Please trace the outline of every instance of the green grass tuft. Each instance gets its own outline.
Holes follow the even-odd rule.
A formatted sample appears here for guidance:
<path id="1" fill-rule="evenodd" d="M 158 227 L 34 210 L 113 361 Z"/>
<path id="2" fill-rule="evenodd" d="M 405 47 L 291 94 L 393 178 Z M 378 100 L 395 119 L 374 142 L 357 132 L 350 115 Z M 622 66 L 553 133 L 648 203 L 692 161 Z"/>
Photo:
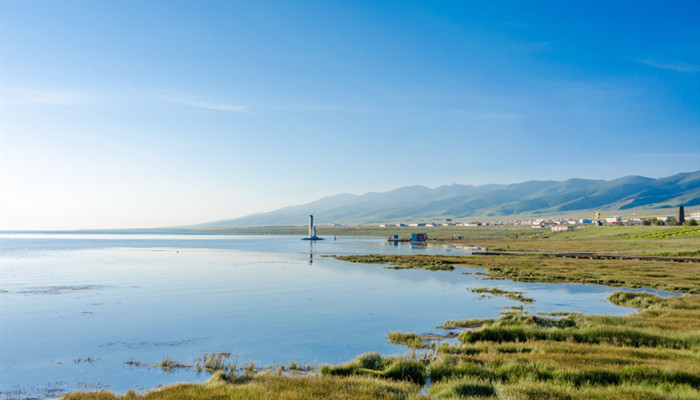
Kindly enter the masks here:
<path id="1" fill-rule="evenodd" d="M 185 369 L 192 368 L 192 366 L 181 363 L 174 360 L 170 357 L 165 357 L 160 363 L 156 364 L 156 367 L 160 368 L 167 371 L 175 369 Z"/>
<path id="2" fill-rule="evenodd" d="M 390 343 L 395 344 L 404 345 L 414 349 L 425 349 L 434 347 L 433 343 L 430 343 L 430 339 L 422 336 L 415 333 L 407 333 L 396 331 L 391 331 L 387 333 L 387 337 Z"/>
<path id="3" fill-rule="evenodd" d="M 324 365 L 320 371 L 322 375 L 339 376 L 366 375 L 385 378 L 402 381 L 406 381 L 422 385 L 427 379 L 427 369 L 425 363 L 417 360 L 408 360 L 397 356 L 391 357 L 383 357 L 376 353 L 367 353 L 357 357 L 354 361 L 347 363 L 334 366 Z"/>
<path id="4" fill-rule="evenodd" d="M 231 353 L 223 352 L 219 352 L 217 353 L 205 353 L 198 358 L 195 367 L 198 371 L 207 371 L 211 372 L 220 371 L 231 371 L 236 370 L 238 357 L 237 355 L 231 360 Z"/>
<path id="5" fill-rule="evenodd" d="M 474 328 L 477 328 L 494 323 L 494 319 L 467 319 L 465 320 L 449 320 L 437 327 L 441 329 Z"/>
<path id="6" fill-rule="evenodd" d="M 467 289 L 476 294 L 477 293 L 490 294 L 494 296 L 500 296 L 508 298 L 512 300 L 519 301 L 523 303 L 531 303 L 535 300 L 524 296 L 524 292 L 513 291 L 503 290 L 496 287 L 490 288 L 483 287 L 480 288 Z"/>

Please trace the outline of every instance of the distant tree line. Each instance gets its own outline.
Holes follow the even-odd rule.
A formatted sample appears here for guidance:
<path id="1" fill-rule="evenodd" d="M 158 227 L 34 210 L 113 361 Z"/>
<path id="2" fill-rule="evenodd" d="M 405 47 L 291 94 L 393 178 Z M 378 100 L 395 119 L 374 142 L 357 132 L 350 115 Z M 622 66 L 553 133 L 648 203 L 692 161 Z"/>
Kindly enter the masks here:
<path id="1" fill-rule="evenodd" d="M 677 219 L 673 217 L 666 219 L 666 221 L 661 220 L 656 218 L 652 218 L 648 220 L 643 220 L 642 224 L 647 226 L 652 225 L 662 226 L 666 225 L 671 226 L 677 226 L 681 225 L 692 226 L 697 226 L 698 222 L 694 219 L 690 219 L 686 220 L 684 224 L 679 223 Z"/>

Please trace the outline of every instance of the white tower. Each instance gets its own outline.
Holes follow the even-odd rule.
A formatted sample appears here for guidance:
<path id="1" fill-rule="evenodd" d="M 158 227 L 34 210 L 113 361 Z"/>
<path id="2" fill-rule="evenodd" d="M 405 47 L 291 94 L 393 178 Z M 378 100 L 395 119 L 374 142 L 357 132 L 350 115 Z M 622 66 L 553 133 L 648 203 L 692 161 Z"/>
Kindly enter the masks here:
<path id="1" fill-rule="evenodd" d="M 315 241 L 320 240 L 324 240 L 324 239 L 317 236 L 316 229 L 314 225 L 313 219 L 313 215 L 309 215 L 309 232 L 308 237 L 304 238 L 300 238 L 303 240 Z"/>

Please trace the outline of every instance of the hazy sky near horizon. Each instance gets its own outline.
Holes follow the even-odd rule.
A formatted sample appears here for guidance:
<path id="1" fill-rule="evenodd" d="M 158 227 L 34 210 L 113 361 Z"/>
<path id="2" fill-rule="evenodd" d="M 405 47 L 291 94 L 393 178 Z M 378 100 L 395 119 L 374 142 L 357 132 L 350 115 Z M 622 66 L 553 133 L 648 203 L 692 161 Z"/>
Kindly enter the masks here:
<path id="1" fill-rule="evenodd" d="M 389 190 L 406 185 L 513 183 L 534 179 L 615 178 L 630 175 L 661 177 L 700 169 L 700 3 L 696 1 L 530 1 L 526 2 L 392 1 L 302 1 L 0 0 L 0 229 L 130 228 L 181 225 L 231 218 L 311 201 L 327 195 Z"/>

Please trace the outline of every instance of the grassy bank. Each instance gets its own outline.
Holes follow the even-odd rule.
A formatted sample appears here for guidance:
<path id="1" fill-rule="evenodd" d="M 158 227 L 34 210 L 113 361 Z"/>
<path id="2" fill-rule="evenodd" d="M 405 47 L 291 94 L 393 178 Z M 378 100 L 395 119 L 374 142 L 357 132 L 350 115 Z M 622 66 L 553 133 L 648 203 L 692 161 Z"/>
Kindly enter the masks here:
<path id="1" fill-rule="evenodd" d="M 256 374 L 251 371 L 241 375 L 221 369 L 206 384 L 180 384 L 138 395 L 132 392 L 119 396 L 109 392 L 75 393 L 67 395 L 65 399 L 307 399 L 425 399 L 419 393 L 429 378 L 431 383 L 428 398 L 440 399 L 486 398 L 493 399 L 700 399 L 700 296 L 690 296 L 663 298 L 645 293 L 616 292 L 608 299 L 616 304 L 640 309 L 637 313 L 621 316 L 587 316 L 572 313 L 559 318 L 510 312 L 497 319 L 473 320 L 463 324 L 480 328 L 461 331 L 455 344 L 440 343 L 435 353 L 424 353 L 418 357 L 382 356 L 376 353 L 364 354 L 345 364 L 323 366 L 319 372 L 301 378 L 283 377 L 280 370 L 269 370 Z M 417 344 L 418 335 L 393 333 L 409 346 Z"/>
<path id="2" fill-rule="evenodd" d="M 327 376 L 311 378 L 294 378 L 264 374 L 236 379 L 231 379 L 223 373 L 217 373 L 204 384 L 178 384 L 141 395 L 132 391 L 119 395 L 107 391 L 95 392 L 76 392 L 63 396 L 64 400 L 115 400 L 119 399 L 170 400 L 195 400 L 210 399 L 245 400 L 273 400 L 284 399 L 305 400 L 309 399 L 366 400 L 374 399 L 387 400 L 417 399 L 418 387 L 413 384 L 377 378 L 359 377 L 344 378 L 333 376 Z"/>
<path id="3" fill-rule="evenodd" d="M 413 356 L 383 356 L 376 353 L 363 354 L 345 364 L 327 365 L 298 377 L 288 377 L 282 368 L 255 373 L 255 369 L 236 370 L 220 352 L 201 358 L 194 367 L 216 372 L 206 384 L 179 384 L 140 395 L 130 392 L 120 396 L 109 392 L 71 393 L 65 399 L 318 399 L 419 399 L 425 383 L 430 379 L 429 398 L 436 399 L 700 399 L 700 297 L 692 294 L 700 294 L 700 263 L 690 262 L 556 258 L 539 255 L 517 256 L 485 256 L 365 255 L 335 257 L 349 262 L 386 264 L 390 268 L 420 268 L 439 272 L 462 267 L 484 268 L 490 278 L 529 282 L 564 282 L 598 284 L 621 287 L 650 287 L 687 294 L 681 297 L 662 298 L 648 293 L 617 292 L 608 298 L 612 303 L 639 311 L 625 316 L 604 316 L 561 313 L 546 315 L 529 314 L 516 307 L 496 319 L 474 319 L 447 321 L 439 328 L 457 332 L 457 341 L 440 342 L 439 335 L 421 335 L 410 332 L 388 332 L 387 341 L 404 345 Z M 668 252 L 698 252 L 698 239 L 692 231 L 669 230 L 665 227 L 606 227 L 556 234 L 506 228 L 469 231 L 474 235 L 461 239 L 443 238 L 458 244 L 486 245 L 495 249 L 516 250 L 606 251 L 633 254 Z M 520 293 L 491 287 L 472 289 L 478 293 L 529 300 Z"/>
<path id="4" fill-rule="evenodd" d="M 557 318 L 510 312 L 496 320 L 490 319 L 465 321 L 460 325 L 480 328 L 462 331 L 458 344 L 441 344 L 437 349 L 437 355 L 404 361 L 403 374 L 412 382 L 421 382 L 427 374 L 431 378 L 431 398 L 566 399 L 674 399 L 700 398 L 700 297 L 688 295 L 681 297 L 663 298 L 645 293 L 617 292 L 608 299 L 617 305 L 640 308 L 640 312 L 623 316 L 587 316 L 572 314 Z M 384 377 L 387 366 L 398 361 L 375 354 L 366 354 L 349 363 L 325 368 L 324 373 L 331 375 L 364 375 Z M 444 325 L 459 325 L 455 320 Z M 415 337 L 405 332 L 405 338 Z"/>
<path id="5" fill-rule="evenodd" d="M 602 227 L 587 227 L 565 232 L 553 232 L 547 228 L 523 231 L 493 230 L 494 235 L 481 236 L 464 235 L 462 239 L 456 240 L 447 237 L 443 240 L 457 244 L 467 243 L 486 247 L 490 250 L 515 251 L 547 251 L 609 253 L 624 255 L 655 255 L 659 253 L 674 254 L 678 253 L 691 255 L 698 250 L 698 236 L 700 232 L 700 227 L 632 226 L 606 226 Z M 476 235 L 479 231 L 471 232 Z"/>
<path id="6" fill-rule="evenodd" d="M 484 320 L 481 329 L 463 331 L 459 336 L 460 344 L 452 346 L 444 345 L 437 349 L 442 356 L 430 366 L 431 378 L 436 382 L 434 393 L 457 395 L 457 381 L 466 384 L 478 383 L 491 386 L 500 398 L 513 394 L 526 399 L 561 398 L 579 399 L 590 398 L 700 398 L 700 297 L 689 295 L 665 299 L 646 293 L 617 292 L 610 297 L 611 302 L 624 306 L 643 307 L 639 313 L 623 316 L 585 316 L 574 314 L 561 318 L 550 318 L 524 314 L 508 314 L 496 320 Z"/>
<path id="7" fill-rule="evenodd" d="M 360 263 L 390 264 L 394 266 L 408 266 L 418 268 L 435 269 L 437 265 L 443 268 L 457 266 L 485 268 L 489 277 L 496 279 L 507 279 L 524 282 L 576 283 L 597 284 L 616 287 L 640 288 L 646 287 L 681 293 L 700 294 L 700 262 L 691 262 L 620 260 L 599 260 L 567 258 L 555 258 L 538 255 L 522 256 L 443 256 L 421 255 L 360 255 L 356 256 L 336 256 L 341 260 Z"/>
<path id="8" fill-rule="evenodd" d="M 483 287 L 481 288 L 468 289 L 474 293 L 479 293 L 483 296 L 489 295 L 496 296 L 501 296 L 517 301 L 524 303 L 531 303 L 535 300 L 524 296 L 525 292 L 503 290 L 496 287 L 490 288 Z"/>
<path id="9" fill-rule="evenodd" d="M 339 260 L 357 263 L 378 264 L 387 264 L 392 269 L 422 269 L 434 271 L 449 271 L 454 270 L 454 265 L 464 261 L 461 257 L 443 257 L 433 256 L 411 255 L 402 256 L 388 255 L 352 255 L 348 256 L 334 256 Z"/>
<path id="10" fill-rule="evenodd" d="M 508 279 L 524 282 L 572 282 L 590 284 L 598 284 L 615 287 L 641 288 L 646 287 L 681 293 L 700 294 L 700 263 L 661 261 L 569 259 L 540 256 L 474 256 L 469 258 L 468 265 L 486 268 L 489 277 Z"/>

